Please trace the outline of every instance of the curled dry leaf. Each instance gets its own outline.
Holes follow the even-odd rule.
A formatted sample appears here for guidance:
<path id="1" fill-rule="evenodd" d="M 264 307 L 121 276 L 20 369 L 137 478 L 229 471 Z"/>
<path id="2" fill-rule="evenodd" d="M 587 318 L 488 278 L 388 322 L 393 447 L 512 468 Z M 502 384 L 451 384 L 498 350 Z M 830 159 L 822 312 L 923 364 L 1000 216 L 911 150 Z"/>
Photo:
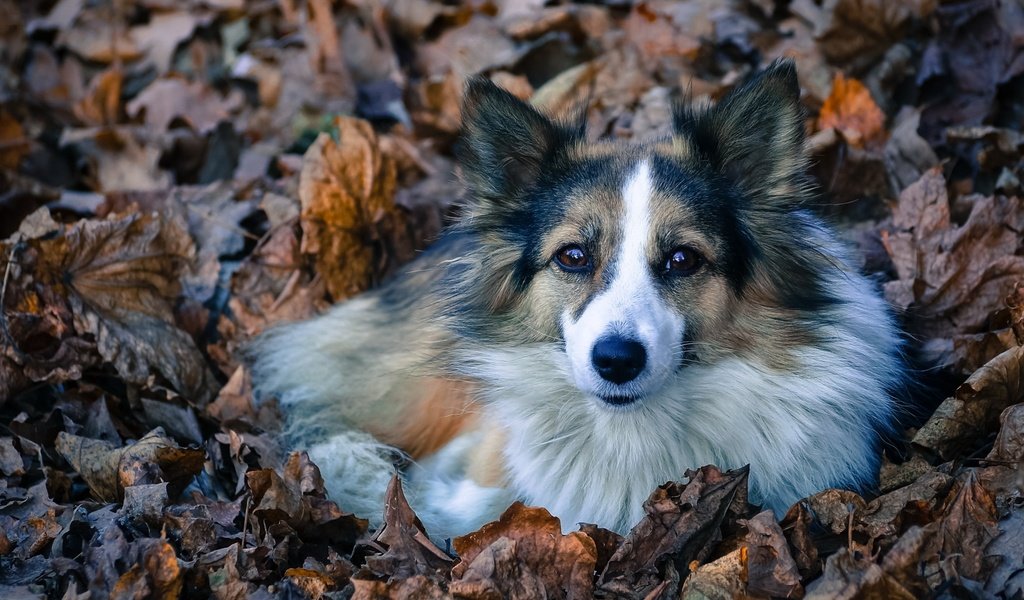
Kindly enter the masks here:
<path id="1" fill-rule="evenodd" d="M 341 510 L 336 503 L 327 499 L 319 469 L 309 461 L 307 454 L 295 452 L 290 455 L 283 471 L 283 476 L 273 469 L 251 470 L 244 475 L 253 499 L 253 515 L 269 527 L 277 523 L 285 523 L 307 541 L 329 542 L 339 548 L 351 548 L 359 536 L 366 530 L 367 522 Z"/>
<path id="2" fill-rule="evenodd" d="M 64 432 L 57 434 L 56 449 L 81 475 L 97 498 L 107 501 L 119 501 L 128 486 L 143 484 L 155 484 L 166 481 L 174 485 L 186 484 L 189 479 L 202 470 L 206 452 L 199 449 L 182 448 L 164 434 L 163 429 L 157 428 L 147 434 L 133 444 L 120 448 L 107 442 L 84 438 Z"/>
<path id="3" fill-rule="evenodd" d="M 704 466 L 700 470 L 688 472 L 690 480 L 687 484 L 669 483 L 656 489 L 644 504 L 645 516 L 629 533 L 610 560 L 599 578 L 602 585 L 618 580 L 636 585 L 641 575 L 657 569 L 664 561 L 673 561 L 678 572 L 685 572 L 691 561 L 705 558 L 720 536 L 720 527 L 730 511 L 737 515 L 745 509 L 748 467 L 723 473 L 713 466 Z"/>
<path id="4" fill-rule="evenodd" d="M 1005 461 L 1019 464 L 1024 462 L 1024 402 L 1007 407 L 1000 415 L 999 420 L 1001 425 L 992 450 L 987 458 L 991 460 Z"/>
<path id="5" fill-rule="evenodd" d="M 746 555 L 746 564 L 747 594 L 760 595 L 775 597 L 800 597 L 803 592 L 797 565 L 790 553 L 787 541 L 780 527 L 771 511 L 763 511 L 751 519 L 739 522 L 749 530 L 745 538 L 747 550 Z"/>
<path id="6" fill-rule="evenodd" d="M 956 391 L 954 396 L 945 400 L 913 438 L 913 443 L 935 452 L 945 459 L 953 457 L 955 453 L 987 433 L 995 430 L 1001 412 L 1012 405 L 1024 402 L 1024 346 L 1017 346 L 1000 354 L 972 375 Z"/>
<path id="7" fill-rule="evenodd" d="M 338 117 L 335 121 L 337 141 L 326 134 L 320 135 L 304 156 L 299 188 L 299 195 L 302 205 L 301 219 L 303 232 L 302 252 L 313 255 L 318 273 L 324 278 L 328 291 L 336 301 L 364 290 L 400 258 L 407 258 L 412 249 L 408 247 L 404 213 L 394 204 L 396 173 L 393 161 L 380 150 L 376 135 L 368 122 L 348 117 Z"/>
<path id="8" fill-rule="evenodd" d="M 546 598 L 590 598 L 593 593 L 593 576 L 597 558 L 597 551 L 594 541 L 584 533 L 576 531 L 563 536 L 560 521 L 543 508 L 527 507 L 517 502 L 504 512 L 498 521 L 487 524 L 478 531 L 452 540 L 460 561 L 452 570 L 452 592 L 458 595 L 464 592 L 472 597 L 488 597 L 514 595 L 523 598 L 542 592 Z"/>
<path id="9" fill-rule="evenodd" d="M 373 540 L 387 549 L 383 555 L 368 557 L 366 562 L 368 567 L 377 573 L 396 579 L 403 579 L 416 575 L 424 575 L 436 578 L 446 577 L 455 561 L 430 541 L 422 525 L 408 504 L 399 477 L 394 475 L 385 494 L 384 521 L 382 529 L 374 536 Z"/>

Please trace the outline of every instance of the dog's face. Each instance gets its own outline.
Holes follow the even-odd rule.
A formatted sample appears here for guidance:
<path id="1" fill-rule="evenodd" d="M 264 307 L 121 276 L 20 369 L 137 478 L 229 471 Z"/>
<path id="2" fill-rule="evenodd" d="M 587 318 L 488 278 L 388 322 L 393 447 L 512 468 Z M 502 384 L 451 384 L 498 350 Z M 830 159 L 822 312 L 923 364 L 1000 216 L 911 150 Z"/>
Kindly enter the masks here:
<path id="1" fill-rule="evenodd" d="M 781 356 L 797 328 L 773 341 L 773 321 L 823 300 L 810 255 L 798 238 L 800 227 L 786 224 L 790 209 L 805 194 L 799 91 L 791 63 L 777 63 L 713 108 L 704 112 L 676 111 L 674 138 L 649 145 L 589 144 L 582 140 L 581 129 L 553 123 L 525 104 L 487 82 L 475 81 L 468 90 L 464 113 L 466 131 L 461 152 L 464 175 L 474 197 L 463 223 L 480 242 L 479 256 L 470 258 L 461 301 L 470 304 L 465 326 L 490 344 L 517 345 L 554 343 L 563 347 L 569 376 L 577 388 L 601 406 L 621 410 L 639 405 L 690 363 L 750 351 Z"/>

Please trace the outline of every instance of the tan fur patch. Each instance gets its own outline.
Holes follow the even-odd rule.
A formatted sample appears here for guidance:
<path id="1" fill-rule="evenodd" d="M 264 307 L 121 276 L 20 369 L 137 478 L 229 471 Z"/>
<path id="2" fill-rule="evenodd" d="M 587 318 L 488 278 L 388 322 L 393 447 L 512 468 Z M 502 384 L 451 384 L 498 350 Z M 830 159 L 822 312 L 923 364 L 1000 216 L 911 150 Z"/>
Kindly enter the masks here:
<path id="1" fill-rule="evenodd" d="M 416 459 L 432 454 L 461 433 L 476 425 L 478 418 L 472 398 L 472 386 L 469 382 L 438 378 L 429 378 L 422 381 L 422 395 L 406 407 L 399 416 L 390 423 L 367 425 L 367 430 L 384 443 L 397 447 Z"/>
<path id="2" fill-rule="evenodd" d="M 507 483 L 507 475 L 504 462 L 504 448 L 507 441 L 506 436 L 502 430 L 487 423 L 484 430 L 484 440 L 471 457 L 467 469 L 467 477 L 479 485 L 485 487 L 504 487 Z"/>

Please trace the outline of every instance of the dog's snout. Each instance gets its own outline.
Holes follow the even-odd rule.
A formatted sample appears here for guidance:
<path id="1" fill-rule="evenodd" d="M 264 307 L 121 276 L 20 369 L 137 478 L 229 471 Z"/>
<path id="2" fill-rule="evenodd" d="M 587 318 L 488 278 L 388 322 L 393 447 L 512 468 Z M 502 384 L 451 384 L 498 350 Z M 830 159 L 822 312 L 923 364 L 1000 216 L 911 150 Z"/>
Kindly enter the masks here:
<path id="1" fill-rule="evenodd" d="M 634 379 L 642 372 L 646 364 L 647 358 L 644 346 L 639 342 L 618 336 L 610 336 L 599 339 L 594 345 L 591 358 L 594 368 L 603 379 L 618 384 L 625 383 Z"/>

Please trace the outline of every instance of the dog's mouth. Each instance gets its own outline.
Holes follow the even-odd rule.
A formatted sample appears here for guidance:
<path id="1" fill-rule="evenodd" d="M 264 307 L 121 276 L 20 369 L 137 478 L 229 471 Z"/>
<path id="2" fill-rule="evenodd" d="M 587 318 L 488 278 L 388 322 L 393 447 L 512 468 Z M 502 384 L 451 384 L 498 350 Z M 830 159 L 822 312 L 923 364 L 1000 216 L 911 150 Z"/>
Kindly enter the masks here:
<path id="1" fill-rule="evenodd" d="M 612 396 L 598 396 L 600 400 L 611 406 L 622 407 L 628 406 L 633 404 L 640 400 L 640 396 L 614 395 Z"/>

